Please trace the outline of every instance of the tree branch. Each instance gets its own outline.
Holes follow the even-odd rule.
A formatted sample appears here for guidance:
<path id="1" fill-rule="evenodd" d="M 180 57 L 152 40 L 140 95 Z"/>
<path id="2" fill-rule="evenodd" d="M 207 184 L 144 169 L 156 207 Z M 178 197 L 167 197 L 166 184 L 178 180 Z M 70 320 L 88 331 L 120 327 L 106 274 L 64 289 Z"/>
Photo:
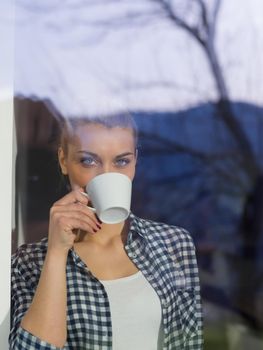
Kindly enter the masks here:
<path id="1" fill-rule="evenodd" d="M 205 46 L 205 42 L 203 38 L 202 38 L 198 29 L 198 27 L 192 26 L 191 26 L 185 21 L 174 13 L 172 9 L 170 4 L 166 1 L 164 0 L 160 0 L 160 3 L 162 6 L 167 15 L 168 19 L 170 19 L 173 24 L 175 24 L 181 28 L 185 30 L 197 40 L 203 47 Z"/>
<path id="2" fill-rule="evenodd" d="M 195 0 L 199 3 L 201 10 L 201 16 L 203 25 L 206 30 L 207 31 L 208 31 L 209 23 L 208 18 L 207 9 L 203 0 Z"/>
<path id="3" fill-rule="evenodd" d="M 111 29 L 122 27 L 121 26 L 130 28 L 131 25 L 140 25 L 142 22 L 145 26 L 147 20 L 149 22 L 158 19 L 159 21 L 162 17 L 159 11 L 157 10 L 152 10 L 142 14 L 143 13 L 137 11 L 133 11 L 129 12 L 124 15 L 117 16 L 109 19 L 102 20 L 88 21 L 87 24 L 92 26 L 105 27 L 109 28 L 109 25 Z M 167 16 L 163 16 L 164 19 Z"/>
<path id="4" fill-rule="evenodd" d="M 214 0 L 216 1 L 215 4 L 211 18 L 211 20 L 209 24 L 209 33 L 212 39 L 213 41 L 215 36 L 216 30 L 216 25 L 217 19 L 221 4 L 221 0 Z"/>

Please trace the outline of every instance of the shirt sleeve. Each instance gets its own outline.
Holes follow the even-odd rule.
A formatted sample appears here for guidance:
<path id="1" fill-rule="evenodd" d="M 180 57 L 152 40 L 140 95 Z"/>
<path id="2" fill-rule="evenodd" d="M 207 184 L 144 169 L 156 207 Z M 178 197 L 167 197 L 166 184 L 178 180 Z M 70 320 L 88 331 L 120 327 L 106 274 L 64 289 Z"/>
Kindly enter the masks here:
<path id="1" fill-rule="evenodd" d="M 9 344 L 10 350 L 27 350 L 31 349 L 46 350 L 59 350 L 62 348 L 58 348 L 36 337 L 25 330 L 20 325 L 21 321 L 32 301 L 39 278 L 40 272 L 36 264 L 30 260 L 29 255 L 24 251 L 20 249 L 12 258 L 11 290 L 11 328 L 9 336 Z"/>
<path id="2" fill-rule="evenodd" d="M 191 311 L 192 313 L 191 317 L 187 316 L 188 320 L 188 333 L 184 340 L 184 350 L 199 350 L 203 349 L 203 321 L 202 306 L 200 292 L 200 287 L 198 267 L 196 257 L 195 247 L 192 239 L 190 235 L 187 231 L 184 231 L 185 235 L 183 240 L 181 242 L 180 253 L 182 266 L 186 280 L 186 287 L 188 291 L 188 298 L 189 294 L 192 299 L 192 307 Z"/>
<path id="3" fill-rule="evenodd" d="M 16 331 L 15 338 L 13 342 L 13 346 L 11 343 L 10 345 L 10 349 L 13 350 L 26 350 L 32 349 L 37 350 L 59 350 L 62 348 L 58 348 L 53 345 L 49 344 L 46 342 L 41 340 L 25 330 L 22 327 L 18 327 Z"/>

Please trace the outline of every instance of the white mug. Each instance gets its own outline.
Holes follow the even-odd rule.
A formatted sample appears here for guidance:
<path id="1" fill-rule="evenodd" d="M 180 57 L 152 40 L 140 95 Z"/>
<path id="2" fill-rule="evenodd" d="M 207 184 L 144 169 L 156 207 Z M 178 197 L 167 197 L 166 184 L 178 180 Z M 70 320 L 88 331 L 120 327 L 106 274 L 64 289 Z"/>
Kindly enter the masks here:
<path id="1" fill-rule="evenodd" d="M 131 179 L 125 175 L 120 173 L 112 172 L 101 174 L 95 177 L 88 183 L 86 187 L 86 191 L 92 203 L 94 210 L 101 221 L 108 224 L 113 224 L 121 222 L 125 220 L 129 216 L 130 212 L 132 185 Z"/>

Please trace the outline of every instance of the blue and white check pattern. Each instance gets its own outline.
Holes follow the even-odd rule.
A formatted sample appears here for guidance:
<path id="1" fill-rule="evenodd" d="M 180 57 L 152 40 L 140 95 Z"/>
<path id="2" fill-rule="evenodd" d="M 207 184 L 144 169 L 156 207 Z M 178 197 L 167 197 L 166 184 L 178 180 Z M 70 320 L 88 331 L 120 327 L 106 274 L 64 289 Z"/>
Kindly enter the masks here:
<path id="1" fill-rule="evenodd" d="M 142 272 L 159 296 L 162 307 L 162 317 L 164 336 L 163 350 L 199 350 L 203 348 L 202 329 L 202 317 L 198 269 L 195 256 L 195 249 L 191 237 L 184 229 L 139 218 L 131 214 L 131 220 L 130 229 L 125 247 L 127 254 Z M 69 250 L 67 266 L 68 310 L 67 318 L 68 338 L 63 350 L 112 350 L 112 328 L 109 302 L 104 287 L 89 271 L 87 267 L 74 250 Z M 10 350 L 28 350 L 33 349 L 48 350 L 59 349 L 37 338 L 20 327 L 20 321 L 30 305 L 38 283 L 47 248 L 47 238 L 39 242 L 21 246 L 12 258 L 12 326 L 9 338 Z"/>

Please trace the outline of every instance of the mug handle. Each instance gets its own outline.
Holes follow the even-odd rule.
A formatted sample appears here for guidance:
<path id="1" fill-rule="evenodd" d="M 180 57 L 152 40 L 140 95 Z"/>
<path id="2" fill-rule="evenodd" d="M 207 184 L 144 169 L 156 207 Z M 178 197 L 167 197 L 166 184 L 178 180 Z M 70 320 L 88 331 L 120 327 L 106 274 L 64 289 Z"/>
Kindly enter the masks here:
<path id="1" fill-rule="evenodd" d="M 96 213 L 96 209 L 92 207 L 88 206 L 86 206 L 90 209 L 95 213 Z M 80 191 L 81 194 L 87 197 L 88 197 L 87 193 Z"/>
<path id="2" fill-rule="evenodd" d="M 92 207 L 88 206 L 86 207 L 90 209 L 95 213 L 96 213 L 96 209 Z"/>

